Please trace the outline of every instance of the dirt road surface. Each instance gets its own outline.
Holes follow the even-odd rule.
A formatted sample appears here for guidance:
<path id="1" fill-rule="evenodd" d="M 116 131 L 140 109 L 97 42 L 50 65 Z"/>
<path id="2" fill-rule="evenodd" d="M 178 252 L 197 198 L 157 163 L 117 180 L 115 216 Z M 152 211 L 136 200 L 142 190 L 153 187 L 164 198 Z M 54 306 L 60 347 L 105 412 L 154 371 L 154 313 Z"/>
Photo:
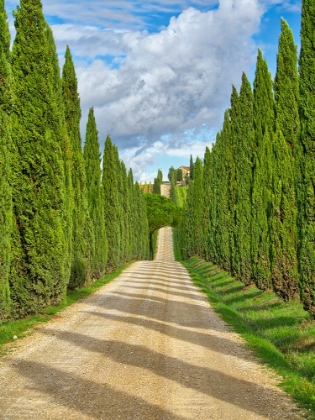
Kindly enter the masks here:
<path id="1" fill-rule="evenodd" d="M 100 419 L 109 420 L 126 419 L 149 420 L 153 419 L 194 420 L 214 419 L 218 420 L 301 419 L 301 415 L 290 400 L 276 385 L 277 379 L 258 364 L 245 347 L 242 341 L 211 309 L 206 299 L 192 283 L 185 269 L 173 259 L 171 228 L 165 228 L 160 231 L 158 254 L 155 261 L 144 261 L 133 264 L 118 278 L 88 298 L 72 306 L 48 323 L 36 329 L 33 335 L 16 342 L 13 350 L 0 360 L 0 419 Z"/>

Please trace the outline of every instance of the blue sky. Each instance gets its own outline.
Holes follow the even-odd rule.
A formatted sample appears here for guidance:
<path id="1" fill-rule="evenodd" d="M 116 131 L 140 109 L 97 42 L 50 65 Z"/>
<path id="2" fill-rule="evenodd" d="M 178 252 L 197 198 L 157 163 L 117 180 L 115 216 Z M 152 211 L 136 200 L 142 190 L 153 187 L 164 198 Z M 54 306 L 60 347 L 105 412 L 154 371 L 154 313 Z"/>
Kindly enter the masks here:
<path id="1" fill-rule="evenodd" d="M 89 107 L 94 107 L 102 150 L 106 134 L 110 135 L 119 148 L 121 158 L 132 168 L 136 179 L 143 181 L 152 181 L 160 167 L 166 179 L 169 166 L 189 165 L 190 154 L 202 157 L 206 146 L 211 147 L 217 133 L 221 128 L 224 110 L 228 109 L 232 84 L 239 88 L 243 70 L 252 81 L 254 75 L 257 48 L 261 48 L 271 71 L 274 75 L 281 16 L 287 20 L 295 35 L 295 41 L 299 46 L 300 16 L 301 0 L 194 0 L 69 0 L 42 0 L 45 18 L 52 28 L 57 46 L 61 67 L 67 43 L 69 45 L 75 62 L 82 108 L 82 140 L 84 141 L 86 121 Z M 11 0 L 6 2 L 13 39 L 14 35 L 12 12 L 19 2 Z"/>

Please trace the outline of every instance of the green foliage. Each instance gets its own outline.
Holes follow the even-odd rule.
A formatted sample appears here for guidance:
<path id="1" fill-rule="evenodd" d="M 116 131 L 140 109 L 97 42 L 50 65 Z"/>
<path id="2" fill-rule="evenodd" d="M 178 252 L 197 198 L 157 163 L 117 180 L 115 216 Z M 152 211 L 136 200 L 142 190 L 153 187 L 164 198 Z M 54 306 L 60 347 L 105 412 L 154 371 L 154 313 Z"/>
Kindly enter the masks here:
<path id="1" fill-rule="evenodd" d="M 76 75 L 70 50 L 68 46 L 65 55 L 65 61 L 62 73 L 62 91 L 64 103 L 66 125 L 71 147 L 72 170 L 71 177 L 73 196 L 72 218 L 73 224 L 72 240 L 73 246 L 73 256 L 71 264 L 71 275 L 69 284 L 69 288 L 80 287 L 91 280 L 91 253 L 94 247 L 94 239 L 88 207 L 85 167 L 81 144 L 80 127 L 81 110 Z"/>
<path id="2" fill-rule="evenodd" d="M 254 154 L 252 197 L 252 223 L 251 227 L 252 235 L 251 247 L 252 257 L 252 270 L 253 278 L 257 286 L 264 290 L 271 287 L 271 262 L 270 258 L 271 246 L 272 214 L 272 201 L 273 189 L 272 180 L 274 172 L 273 142 L 274 144 L 275 109 L 273 96 L 271 75 L 268 70 L 267 62 L 263 59 L 261 51 L 259 49 L 257 60 L 257 64 L 254 85 L 253 117 L 256 148 Z"/>
<path id="3" fill-rule="evenodd" d="M 302 7 L 301 38 L 301 47 L 299 63 L 300 71 L 300 96 L 299 107 L 301 131 L 301 135 L 300 139 L 302 146 L 303 153 L 301 156 L 300 166 L 302 169 L 302 177 L 303 181 L 302 190 L 302 194 L 298 197 L 299 215 L 299 249 L 300 281 L 301 297 L 305 308 L 311 311 L 315 317 L 315 282 L 314 278 L 315 268 L 315 247 L 314 243 L 315 231 L 315 152 L 314 144 L 315 132 L 315 75 L 314 71 L 315 65 L 314 33 L 315 29 L 315 3 L 311 0 L 302 0 Z"/>
<path id="4" fill-rule="evenodd" d="M 151 234 L 155 231 L 159 229 L 164 226 L 177 226 L 181 223 L 182 209 L 178 206 L 170 199 L 166 197 L 153 194 L 143 194 L 146 202 L 146 209 L 149 226 L 149 231 Z"/>
<path id="5" fill-rule="evenodd" d="M 171 171 L 171 177 L 170 196 L 171 200 L 176 204 L 178 204 L 177 202 L 176 185 L 176 171 L 174 170 L 175 171 Z"/>
<path id="6" fill-rule="evenodd" d="M 246 284 L 250 284 L 252 280 L 251 241 L 251 212 L 252 172 L 253 168 L 254 148 L 253 109 L 253 93 L 248 79 L 243 72 L 238 105 L 237 121 L 234 125 L 235 145 L 235 179 L 237 191 L 236 191 L 235 214 L 235 273 L 238 279 L 242 280 Z"/>
<path id="7" fill-rule="evenodd" d="M 176 181 L 181 182 L 183 179 L 183 172 L 181 168 L 180 168 L 176 170 Z"/>
<path id="8" fill-rule="evenodd" d="M 11 111 L 12 79 L 9 63 L 10 55 L 9 46 L 10 48 L 10 35 L 7 20 L 7 16 L 4 7 L 4 2 L 2 1 L 0 7 L 0 224 L 1 228 L 0 243 L 0 320 L 4 319 L 10 315 L 11 307 L 11 303 L 9 285 L 9 278 L 11 255 L 12 206 L 12 194 L 10 182 L 11 174 L 11 163 L 10 154 L 12 146 L 11 143 L 11 123 L 9 115 Z"/>
<path id="9" fill-rule="evenodd" d="M 297 49 L 294 43 L 293 35 L 286 22 L 282 19 L 282 30 L 279 41 L 279 49 L 277 57 L 277 69 L 274 86 L 276 108 L 277 130 L 274 145 L 274 172 L 273 189 L 272 242 L 271 254 L 272 264 L 272 279 L 273 287 L 282 298 L 286 300 L 296 297 L 299 293 L 298 284 L 297 237 L 297 216 L 296 191 L 301 182 L 299 169 L 295 162 L 295 158 L 299 156 L 299 148 L 297 144 L 299 129 L 298 100 L 299 92 L 297 66 Z"/>
<path id="10" fill-rule="evenodd" d="M 121 204 L 119 200 L 118 177 L 120 176 L 119 169 L 117 166 L 116 152 L 115 147 L 112 143 L 111 139 L 108 135 L 105 142 L 105 146 L 103 158 L 103 168 L 102 185 L 104 201 L 104 214 L 106 231 L 108 242 L 108 270 L 112 270 L 119 266 L 120 260 L 121 259 L 120 250 L 121 235 L 120 228 Z"/>
<path id="11" fill-rule="evenodd" d="M 70 279 L 72 255 L 72 250 L 73 246 L 72 241 L 72 233 L 73 225 L 72 221 L 73 203 L 73 196 L 71 175 L 72 157 L 71 145 L 68 136 L 65 118 L 64 103 L 62 93 L 62 88 L 59 63 L 56 47 L 51 28 L 46 24 L 46 34 L 48 54 L 48 58 L 51 70 L 50 81 L 52 85 L 51 94 L 55 108 L 54 111 L 58 117 L 56 118 L 51 118 L 50 123 L 54 132 L 58 134 L 58 138 L 61 147 L 63 160 L 64 182 L 64 204 L 62 209 L 63 221 L 63 229 L 65 237 L 64 265 L 66 284 L 68 284 Z"/>
<path id="12" fill-rule="evenodd" d="M 67 283 L 65 274 L 64 259 L 66 247 L 64 232 L 64 183 L 63 160 L 60 142 L 60 132 L 55 128 L 59 115 L 51 81 L 52 70 L 47 38 L 47 24 L 43 17 L 41 1 L 37 0 L 22 1 L 15 14 L 16 37 L 13 45 L 12 60 L 12 70 L 14 81 L 14 106 L 12 116 L 12 180 L 14 221 L 12 241 L 12 258 L 10 284 L 14 315 L 23 315 L 37 311 L 46 306 L 63 298 Z"/>
<path id="13" fill-rule="evenodd" d="M 175 171 L 176 171 L 172 165 L 169 169 L 168 176 L 169 181 L 171 182 L 172 180 L 172 176 Z"/>
<path id="14" fill-rule="evenodd" d="M 102 197 L 101 184 L 101 163 L 99 147 L 98 134 L 93 107 L 89 111 L 86 132 L 86 137 L 84 149 L 84 156 L 86 179 L 88 205 L 91 223 L 92 223 L 93 235 L 95 240 L 93 245 L 92 254 L 92 273 L 93 277 L 98 278 L 104 274 L 105 272 L 107 261 L 108 245 L 105 227 L 104 212 L 104 205 Z"/>
<path id="15" fill-rule="evenodd" d="M 194 180 L 195 168 L 195 166 L 192 155 L 190 155 L 190 180 Z"/>
<path id="16" fill-rule="evenodd" d="M 163 176 L 161 170 L 158 170 L 158 173 L 156 178 L 154 178 L 153 190 L 153 194 L 156 194 L 161 195 L 161 188 L 162 180 Z"/>

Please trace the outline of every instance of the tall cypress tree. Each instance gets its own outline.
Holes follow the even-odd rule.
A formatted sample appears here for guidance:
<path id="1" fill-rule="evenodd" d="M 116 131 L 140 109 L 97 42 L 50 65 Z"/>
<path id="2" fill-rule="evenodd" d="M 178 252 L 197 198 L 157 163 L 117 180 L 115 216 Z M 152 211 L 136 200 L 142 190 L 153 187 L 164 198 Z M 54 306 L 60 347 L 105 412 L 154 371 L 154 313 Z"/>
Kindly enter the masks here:
<path id="1" fill-rule="evenodd" d="M 207 146 L 204 154 L 203 177 L 203 206 L 202 239 L 202 257 L 207 260 L 211 259 L 210 258 L 210 245 L 209 241 L 210 233 L 210 204 L 212 199 L 213 193 L 211 189 L 212 171 L 212 156 L 209 148 Z"/>
<path id="2" fill-rule="evenodd" d="M 226 156 L 225 165 L 227 166 L 228 192 L 227 202 L 229 214 L 229 231 L 230 253 L 230 269 L 232 274 L 236 275 L 238 271 L 238 265 L 236 261 L 236 223 L 235 219 L 236 215 L 235 211 L 236 203 L 237 186 L 236 181 L 236 162 L 235 158 L 237 138 L 236 140 L 236 134 L 239 123 L 239 101 L 240 101 L 238 93 L 234 85 L 232 87 L 230 116 L 231 122 L 231 135 L 226 140 Z"/>
<path id="3" fill-rule="evenodd" d="M 264 290 L 271 287 L 271 265 L 270 254 L 272 221 L 271 223 L 272 205 L 272 187 L 273 165 L 273 150 L 275 117 L 274 100 L 273 96 L 271 75 L 268 70 L 267 62 L 263 58 L 260 49 L 258 53 L 254 85 L 253 117 L 256 148 L 255 152 L 252 195 L 252 270 L 255 282 L 258 287 Z"/>
<path id="4" fill-rule="evenodd" d="M 251 245 L 251 200 L 254 142 L 253 117 L 253 95 L 250 83 L 243 72 L 238 105 L 238 123 L 235 128 L 236 144 L 235 154 L 236 168 L 236 187 L 237 185 L 235 212 L 235 260 L 237 277 L 246 284 L 250 284 L 252 280 Z"/>
<path id="5" fill-rule="evenodd" d="M 315 250 L 314 242 L 315 232 L 315 149 L 314 145 L 315 133 L 315 42 L 314 34 L 315 30 L 315 3 L 311 0 L 302 0 L 302 7 L 301 38 L 301 47 L 299 63 L 300 73 L 300 102 L 299 106 L 301 130 L 301 135 L 300 139 L 303 147 L 303 155 L 301 155 L 303 176 L 304 181 L 303 188 L 303 194 L 299 199 L 299 211 L 300 215 L 299 224 L 299 253 L 301 297 L 305 309 L 309 310 L 315 315 Z"/>
<path id="6" fill-rule="evenodd" d="M 203 197 L 203 167 L 201 159 L 197 156 L 195 164 L 195 170 L 192 190 L 193 190 L 192 196 L 193 204 L 190 209 L 191 213 L 192 231 L 192 246 L 191 255 L 195 255 L 202 256 L 203 252 Z"/>
<path id="7" fill-rule="evenodd" d="M 229 203 L 230 175 L 231 163 L 230 165 L 231 145 L 230 141 L 232 136 L 231 127 L 230 110 L 226 110 L 224 118 L 223 128 L 217 137 L 217 142 L 215 150 L 216 156 L 216 166 L 214 171 L 217 171 L 216 186 L 216 194 L 215 201 L 216 205 L 215 226 L 215 238 L 217 250 L 217 263 L 223 268 L 229 271 L 231 270 L 231 250 L 230 245 L 231 223 L 230 205 Z"/>
<path id="8" fill-rule="evenodd" d="M 117 173 L 116 159 L 115 158 L 116 154 L 110 136 L 106 137 L 103 159 L 103 166 L 102 185 L 104 201 L 104 211 L 105 225 L 108 242 L 108 257 L 107 270 L 110 271 L 118 267 L 120 260 L 120 225 L 119 214 L 120 212 L 118 208 L 119 205 Z"/>
<path id="9" fill-rule="evenodd" d="M 64 201 L 63 212 L 65 241 L 66 243 L 64 258 L 65 274 L 66 284 L 68 284 L 70 279 L 72 258 L 73 258 L 73 246 L 72 239 L 73 223 L 72 219 L 73 207 L 73 197 L 71 173 L 72 163 L 72 151 L 66 126 L 64 105 L 62 93 L 62 88 L 59 63 L 56 47 L 51 28 L 47 24 L 46 32 L 48 53 L 51 72 L 50 80 L 51 84 L 51 97 L 53 98 L 55 107 L 54 112 L 58 117 L 57 118 L 52 116 L 49 120 L 53 131 L 58 134 L 58 139 L 59 139 L 62 151 L 64 174 Z"/>
<path id="10" fill-rule="evenodd" d="M 14 109 L 12 115 L 12 138 L 14 150 L 12 169 L 12 179 L 14 214 L 12 265 L 10 279 L 11 293 L 14 304 L 15 315 L 22 315 L 39 310 L 49 304 L 60 301 L 65 292 L 66 282 L 64 266 L 65 240 L 63 229 L 64 185 L 63 161 L 60 144 L 59 133 L 55 132 L 51 120 L 58 119 L 57 108 L 52 92 L 51 77 L 52 71 L 46 33 L 47 27 L 42 11 L 42 3 L 38 0 L 23 0 L 15 13 L 16 38 L 13 45 L 12 60 L 12 69 L 14 80 Z"/>
<path id="11" fill-rule="evenodd" d="M 1 227 L 0 250 L 0 319 L 7 317 L 10 313 L 10 305 L 11 307 L 9 284 L 9 274 L 11 255 L 11 240 L 12 218 L 12 195 L 10 181 L 11 164 L 10 153 L 12 148 L 11 143 L 11 122 L 9 116 L 11 112 L 12 104 L 12 81 L 11 72 L 9 64 L 10 54 L 10 35 L 7 20 L 7 16 L 4 5 L 4 1 L 1 1 L 0 6 L 0 163 L 0 223 Z"/>
<path id="12" fill-rule="evenodd" d="M 271 256 L 272 260 L 272 279 L 273 285 L 278 294 L 286 300 L 298 295 L 297 237 L 297 227 L 296 186 L 301 186 L 300 172 L 299 167 L 295 165 L 295 157 L 299 157 L 299 148 L 297 143 L 299 130 L 298 102 L 299 94 L 299 85 L 297 67 L 297 48 L 294 43 L 293 35 L 287 23 L 283 19 L 281 23 L 282 29 L 279 41 L 279 48 L 277 58 L 277 68 L 274 85 L 277 125 L 278 129 L 277 136 L 274 146 L 275 164 L 273 194 L 274 203 Z"/>
<path id="13" fill-rule="evenodd" d="M 92 252 L 92 273 L 95 278 L 99 278 L 105 272 L 107 260 L 108 247 L 105 227 L 104 212 L 104 204 L 102 199 L 101 184 L 101 163 L 99 147 L 98 134 L 93 108 L 90 108 L 88 116 L 86 131 L 86 137 L 84 149 L 84 157 L 86 177 L 88 203 L 90 218 L 92 224 L 93 234 L 95 240 Z"/>
<path id="14" fill-rule="evenodd" d="M 81 114 L 80 101 L 78 93 L 77 80 L 71 54 L 69 47 L 67 47 L 65 55 L 65 61 L 62 73 L 62 89 L 64 104 L 66 124 L 72 151 L 72 183 L 74 204 L 72 217 L 73 223 L 73 230 L 72 234 L 73 246 L 73 258 L 71 266 L 71 276 L 69 284 L 70 289 L 80 286 L 89 281 L 91 274 L 91 252 L 94 240 L 88 208 L 88 206 L 85 167 L 81 144 L 80 125 Z"/>
<path id="15" fill-rule="evenodd" d="M 192 155 L 190 155 L 190 180 L 193 180 L 194 178 L 195 166 Z"/>

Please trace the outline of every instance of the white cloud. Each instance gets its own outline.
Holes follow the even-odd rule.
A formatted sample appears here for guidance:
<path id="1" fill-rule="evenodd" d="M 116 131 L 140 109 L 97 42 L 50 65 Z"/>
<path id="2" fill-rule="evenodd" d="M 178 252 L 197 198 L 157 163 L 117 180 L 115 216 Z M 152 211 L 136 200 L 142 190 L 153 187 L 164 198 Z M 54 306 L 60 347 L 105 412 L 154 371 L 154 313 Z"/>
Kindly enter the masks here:
<path id="1" fill-rule="evenodd" d="M 112 68 L 112 63 L 96 60 L 87 66 L 78 66 L 77 71 L 83 110 L 86 115 L 88 106 L 94 106 L 101 139 L 109 132 L 114 140 L 121 148 L 134 147 L 153 144 L 164 136 L 172 134 L 175 138 L 185 137 L 185 131 L 200 127 L 204 130 L 219 127 L 222 115 L 222 108 L 225 107 L 231 91 L 231 84 L 239 85 L 242 71 L 246 71 L 256 58 L 256 49 L 251 37 L 258 28 L 262 11 L 258 0 L 222 0 L 219 9 L 203 13 L 193 8 L 187 9 L 176 18 L 172 18 L 167 28 L 155 34 L 140 32 L 122 32 L 107 31 L 99 32 L 88 29 L 84 34 L 86 45 L 80 46 L 84 51 L 89 48 L 89 40 L 98 35 L 98 39 L 91 42 L 90 51 L 95 47 L 98 55 L 120 54 L 124 56 L 122 63 L 119 68 Z M 57 43 L 61 38 L 59 28 L 53 27 Z M 75 56 L 81 51 L 75 48 Z M 72 37 L 79 39 L 77 32 Z"/>

